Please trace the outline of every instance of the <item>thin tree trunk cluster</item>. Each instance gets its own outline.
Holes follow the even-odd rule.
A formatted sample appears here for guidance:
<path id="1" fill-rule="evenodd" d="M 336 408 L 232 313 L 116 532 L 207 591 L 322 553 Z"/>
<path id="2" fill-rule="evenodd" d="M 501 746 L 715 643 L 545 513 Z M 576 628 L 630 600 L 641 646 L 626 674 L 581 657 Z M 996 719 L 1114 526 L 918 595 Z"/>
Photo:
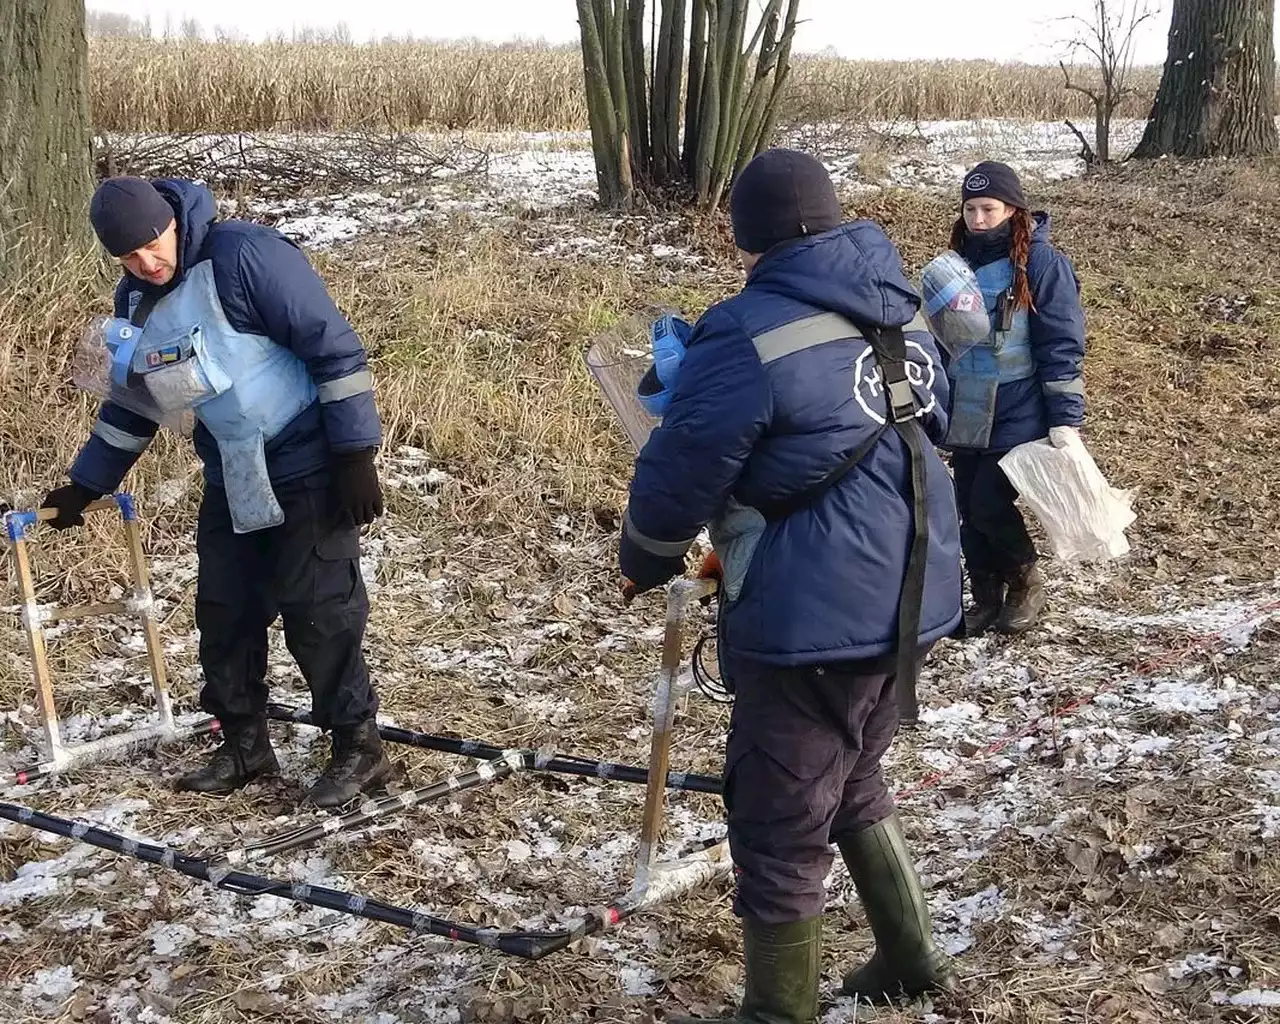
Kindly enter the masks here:
<path id="1" fill-rule="evenodd" d="M 1257 155 L 1276 152 L 1274 15 L 1276 0 L 1175 0 L 1165 69 L 1144 135 L 1133 155 L 1137 157 L 1177 156 L 1192 157 Z"/>
<path id="2" fill-rule="evenodd" d="M 767 0 L 757 23 L 750 25 L 753 5 L 747 0 L 654 0 L 650 10 L 646 0 L 577 0 L 584 61 L 584 76 L 601 203 L 609 208 L 627 207 L 637 189 L 658 192 L 672 186 L 691 186 L 699 202 L 710 207 L 718 205 L 737 172 L 770 142 L 775 126 L 779 99 L 787 79 L 800 0 L 778 0 Z M 651 42 L 646 56 L 645 29 Z"/>
<path id="3" fill-rule="evenodd" d="M 3 282 L 16 265 L 51 247 L 88 243 L 88 202 L 92 184 L 86 66 L 85 10 L 83 0 L 0 0 L 0 277 Z"/>

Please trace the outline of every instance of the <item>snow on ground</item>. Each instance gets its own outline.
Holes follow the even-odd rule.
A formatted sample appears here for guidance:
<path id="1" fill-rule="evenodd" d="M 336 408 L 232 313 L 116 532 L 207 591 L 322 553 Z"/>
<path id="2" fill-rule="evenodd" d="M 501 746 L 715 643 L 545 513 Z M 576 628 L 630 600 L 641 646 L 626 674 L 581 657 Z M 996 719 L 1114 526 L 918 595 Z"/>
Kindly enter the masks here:
<path id="1" fill-rule="evenodd" d="M 1012 834 L 1029 843 L 1065 842 L 1068 862 L 1086 876 L 1116 857 L 1121 879 L 1090 881 L 1099 886 L 1170 872 L 1158 841 L 1109 850 L 1084 805 L 1068 794 L 1122 782 L 1137 799 L 1172 773 L 1228 782 L 1257 803 L 1257 811 L 1225 825 L 1245 843 L 1273 837 L 1280 818 L 1280 709 L 1272 697 L 1220 670 L 1219 651 L 1248 649 L 1258 625 L 1277 616 L 1277 590 L 1224 587 L 1219 603 L 1200 607 L 1167 594 L 1157 615 L 1098 610 L 1083 599 L 1054 617 L 1035 644 L 1009 646 L 991 638 L 941 646 L 925 675 L 922 726 L 901 736 L 887 763 L 907 819 L 927 823 L 927 840 L 915 844 L 940 943 L 962 963 L 993 926 L 1016 929 L 1026 963 L 1077 962 L 1088 957 L 1088 935 L 1078 933 L 1076 915 L 1019 902 L 1012 878 L 988 882 L 974 872 Z M 196 883 L 164 881 L 169 914 L 150 917 L 163 872 L 80 844 L 44 836 L 0 889 L 0 908 L 48 907 L 36 922 L 18 918 L 0 930 L 0 944 L 36 945 L 52 932 L 111 936 L 122 906 L 137 915 L 151 975 L 120 980 L 104 997 L 116 1020 L 164 1019 L 147 990 L 178 1000 L 172 969 L 208 943 L 246 942 L 274 952 L 262 962 L 255 995 L 263 1009 L 280 1004 L 289 978 L 317 971 L 334 956 L 366 964 L 354 986 L 308 996 L 307 1008 L 319 1019 L 371 1021 L 461 1020 L 456 990 L 478 980 L 486 962 L 478 951 L 380 932 L 371 923 L 268 896 L 251 901 Z M 642 791 L 600 781 L 574 780 L 555 801 L 528 798 L 529 779 L 507 782 L 511 826 L 503 836 L 457 835 L 468 817 L 455 802 L 378 824 L 376 836 L 401 848 L 398 862 L 422 879 L 412 903 L 432 913 L 453 914 L 460 893 L 481 916 L 504 927 L 555 927 L 626 888 Z M 569 688 L 548 694 L 536 659 L 504 656 L 555 641 L 569 626 L 549 596 L 511 589 L 504 597 L 515 609 L 493 645 L 451 636 L 422 644 L 407 656 L 511 707 L 514 718 L 565 726 L 583 718 L 585 695 Z M 5 791 L 0 798 L 39 803 L 56 792 L 62 813 L 200 851 L 283 827 L 292 810 L 272 823 L 218 820 L 181 828 L 152 797 L 79 802 L 102 791 L 80 782 L 57 791 L 46 785 Z M 590 945 L 590 956 L 614 963 L 613 986 L 638 1001 L 662 991 L 653 913 Z M 380 884 L 338 866 L 357 849 L 340 840 L 266 861 L 263 874 L 376 894 Z M 1191 948 L 1166 968 L 1169 984 L 1211 980 L 1215 1004 L 1273 1006 L 1274 992 L 1239 985 L 1240 964 Z M 55 1015 L 85 984 L 74 964 L 44 963 L 11 982 L 8 996 L 38 1018 Z M 672 799 L 663 857 L 724 833 L 715 805 Z M 1081 653 L 1067 642 L 1092 636 L 1102 622 L 1106 632 L 1170 655 L 1151 672 L 1134 671 L 1115 653 Z M 314 729 L 276 727 L 284 775 L 308 779 L 325 747 Z M 36 757 L 35 712 L 22 707 L 5 717 L 1 769 L 9 770 Z M 654 628 L 639 611 L 601 613 L 599 631 L 615 646 L 651 650 Z M 304 703 L 279 636 L 272 634 L 273 681 L 284 698 Z M 424 599 L 454 608 L 467 582 L 461 568 L 446 571 Z M 838 858 L 827 881 L 833 917 L 854 895 Z M 156 588 L 163 593 L 190 571 L 182 559 L 156 565 Z M 824 1017 L 826 1024 L 860 1020 L 852 1001 L 838 999 Z M 572 551 L 583 562 L 604 557 L 606 541 Z M 0 844 L 19 842 L 23 826 L 0 823 Z M 139 718 L 123 711 L 102 726 L 118 730 Z M 393 547 L 396 529 L 380 524 L 374 540 Z M 143 784 L 155 768 L 134 767 L 131 788 Z M 77 721 L 71 735 L 90 739 L 99 730 Z M 323 935 L 323 948 L 310 953 L 297 944 Z M 694 695 L 684 709 L 696 723 L 701 698 Z M 190 655 L 195 636 L 171 639 Z M 1075 706 L 1056 714 L 1068 690 Z M 109 659 L 98 670 L 120 677 Z M 1188 634 L 1201 644 L 1185 653 Z"/>
<path id="2" fill-rule="evenodd" d="M 1170 586 L 1149 591 L 1142 613 L 1097 601 L 1102 570 L 1054 567 L 1054 612 L 1034 635 L 1012 644 L 991 638 L 940 644 L 923 676 L 921 726 L 902 734 L 886 763 L 909 827 L 940 940 L 966 970 L 998 931 L 1012 934 L 1020 966 L 1091 965 L 1087 905 L 1129 887 L 1172 885 L 1180 869 L 1170 835 L 1133 824 L 1171 813 L 1162 803 L 1194 785 L 1217 786 L 1238 804 L 1215 828 L 1244 852 L 1280 838 L 1280 704 L 1274 691 L 1232 666 L 1265 643 L 1280 608 L 1280 590 L 1212 582 L 1213 600 Z M 308 1019 L 388 1024 L 461 1021 L 496 981 L 493 955 L 268 896 L 252 900 L 86 846 L 0 822 L 0 958 L 24 965 L 0 985 L 0 1001 L 35 1019 L 54 1019 L 91 998 L 99 1022 L 166 1022 L 193 993 L 192 965 L 230 956 L 244 983 L 232 1000 L 245 1013 L 297 1009 Z M 647 753 L 652 664 L 661 635 L 661 609 L 652 601 L 624 610 L 598 599 L 598 580 L 578 579 L 573 588 L 436 558 L 438 542 L 385 519 L 368 533 L 360 566 L 389 631 L 402 616 L 411 626 L 376 656 L 384 720 L 642 763 Z M 378 823 L 367 832 L 374 856 L 347 836 L 264 861 L 262 874 L 381 896 L 433 913 L 510 927 L 557 927 L 628 887 L 643 790 L 595 779 L 554 782 L 529 775 Z M 585 136 L 500 139 L 480 180 L 444 166 L 426 183 L 243 202 L 238 212 L 270 220 L 311 247 L 335 246 L 461 216 L 498 227 L 521 210 L 570 208 L 594 197 L 594 173 Z M 197 853 L 253 841 L 296 821 L 298 788 L 314 779 L 328 746 L 314 729 L 275 726 L 284 781 L 217 806 L 163 788 L 190 758 L 175 750 L 0 795 Z M 891 183 L 950 190 L 976 157 L 1004 158 L 1029 175 L 1051 178 L 1079 171 L 1076 139 L 1058 125 L 941 122 L 874 126 Z M 573 953 L 575 971 L 600 967 L 599 987 L 627 1001 L 619 1019 L 666 993 L 672 921 L 694 920 L 684 937 L 700 933 L 714 897 L 700 892 L 663 911 L 643 914 Z M 85 678 L 65 692 L 76 708 L 64 723 L 67 741 L 82 742 L 144 721 L 148 686 L 140 634 L 103 625 Z M 618 259 L 678 268 L 695 263 L 674 220 L 636 243 L 624 224 L 549 218 L 544 225 L 544 257 Z M 1205 985 L 1203 1006 L 1280 1006 L 1280 993 L 1243 975 L 1244 959 L 1188 934 L 1154 973 L 1162 986 Z M 681 704 L 672 763 L 715 771 L 727 717 L 693 691 Z M 431 510 L 450 480 L 421 449 L 403 448 L 380 456 L 386 488 Z M 673 794 L 660 854 L 667 858 L 725 832 L 717 800 Z M 38 760 L 42 734 L 31 704 L 0 713 L 0 774 Z M 194 554 L 182 550 L 151 561 L 159 611 L 166 618 L 196 579 Z M 611 541 L 588 541 L 566 520 L 546 551 L 566 566 L 611 565 Z M 199 682 L 194 631 L 163 630 L 175 690 L 190 699 Z M 268 671 L 277 698 L 305 706 L 306 691 L 278 630 L 271 633 Z M 136 970 L 93 971 L 84 950 L 128 942 Z M 856 147 L 827 161 L 848 192 L 880 186 L 861 175 Z M 853 890 L 838 858 L 827 880 L 833 932 Z M 458 769 L 458 759 L 411 760 L 414 785 Z M 837 999 L 824 1024 L 865 1020 L 865 1008 Z M 1052 869 L 1003 870 L 1010 853 L 1051 858 Z M 1131 827 L 1121 832 L 1099 809 L 1110 799 L 1123 799 Z M 1040 883 L 1083 890 L 1062 904 L 1033 889 Z M 486 542 L 464 536 L 449 543 L 470 552 Z"/>
<path id="3" fill-rule="evenodd" d="M 404 168 L 422 180 L 409 188 L 391 179 L 371 187 L 222 201 L 223 213 L 265 220 L 312 249 L 327 249 L 363 238 L 408 233 L 464 215 L 480 224 L 497 225 L 521 211 L 547 211 L 592 203 L 596 195 L 596 177 L 588 132 L 485 135 L 459 149 L 456 138 L 425 135 L 412 136 L 423 151 L 439 150 L 438 164 L 405 159 Z M 1030 180 L 1058 180 L 1082 172 L 1079 140 L 1061 123 L 990 119 L 975 122 L 945 121 L 874 123 L 862 129 L 822 124 L 795 130 L 785 142 L 812 150 L 824 159 L 839 187 L 850 193 L 880 188 L 883 184 L 943 191 L 955 190 L 966 169 L 981 158 L 1004 159 Z M 609 237 L 592 237 L 567 224 L 554 226 L 560 237 L 550 238 L 541 253 L 552 258 L 630 259 L 634 265 L 650 261 L 675 267 L 697 265 L 700 257 L 677 244 L 659 240 L 639 254 Z M 298 146 L 295 136 L 239 135 L 182 139 L 184 149 L 224 162 L 243 149 L 286 152 Z M 357 166 L 367 159 L 345 135 L 330 142 L 306 141 L 328 164 Z M 1127 152 L 1141 135 L 1142 121 L 1118 121 L 1113 130 L 1115 152 Z M 884 181 L 862 173 L 865 151 L 886 152 Z M 138 144 L 133 136 L 112 139 L 117 146 Z M 1083 129 L 1092 142 L 1092 128 Z"/>

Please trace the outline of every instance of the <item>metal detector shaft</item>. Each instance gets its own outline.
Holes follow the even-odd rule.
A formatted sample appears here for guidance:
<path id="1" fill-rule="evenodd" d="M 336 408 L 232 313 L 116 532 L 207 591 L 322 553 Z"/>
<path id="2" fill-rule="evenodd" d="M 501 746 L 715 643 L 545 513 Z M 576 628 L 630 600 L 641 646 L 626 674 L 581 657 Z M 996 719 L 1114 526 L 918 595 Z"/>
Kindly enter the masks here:
<path id="1" fill-rule="evenodd" d="M 109 829 L 40 812 L 21 805 L 0 801 L 0 817 L 48 833 L 61 836 L 147 863 L 159 865 L 226 890 L 250 897 L 269 895 L 449 939 L 495 949 L 506 954 L 536 960 L 564 948 L 589 935 L 603 931 L 656 902 L 656 898 L 626 898 L 556 930 L 503 932 L 496 929 L 467 925 L 345 891 L 299 882 L 288 882 L 239 871 L 159 845 L 133 839 Z M 703 851 L 687 859 L 690 869 L 673 875 L 673 882 L 662 898 L 694 888 L 707 880 L 709 868 L 703 863 L 715 859 L 713 851 Z M 713 874 L 725 870 L 722 864 Z"/>
<path id="2" fill-rule="evenodd" d="M 672 584 L 667 590 L 667 612 L 660 670 L 653 705 L 653 726 L 647 788 L 635 873 L 633 892 L 642 894 L 648 886 L 651 862 L 662 824 L 664 788 L 660 781 L 668 775 L 671 730 L 674 722 L 676 689 L 683 653 L 683 626 L 690 607 L 699 599 L 715 593 L 717 584 L 711 579 L 681 579 Z"/>
<path id="3" fill-rule="evenodd" d="M 385 741 L 445 753 L 489 760 L 503 757 L 505 748 L 481 741 L 455 739 L 379 724 L 379 735 Z M 649 770 L 640 767 L 567 756 L 558 756 L 538 761 L 535 770 L 568 775 L 645 785 L 649 779 Z M 680 772 L 668 772 L 666 776 L 667 788 L 686 791 L 719 794 L 723 788 L 720 777 Z M 313 726 L 310 711 L 277 703 L 269 703 L 266 710 L 267 716 L 273 720 Z"/>
<path id="4" fill-rule="evenodd" d="M 99 760 L 121 750 L 185 738 L 193 731 L 177 729 L 173 715 L 159 635 L 153 612 L 153 599 L 133 496 L 123 492 L 88 503 L 83 512 L 119 511 L 128 548 L 134 594 L 128 601 L 98 603 L 60 608 L 38 606 L 26 531 L 37 524 L 55 519 L 61 510 L 48 507 L 29 512 L 6 512 L 4 519 L 14 559 L 24 628 L 27 636 L 36 688 L 37 701 L 44 731 L 47 760 L 16 774 L 20 785 L 72 766 Z M 123 614 L 137 618 L 144 636 L 159 724 L 74 747 L 63 743 L 54 699 L 44 632 L 45 623 Z"/>
<path id="5" fill-rule="evenodd" d="M 69 747 L 63 747 L 61 759 L 44 761 L 13 773 L 13 782 L 18 785 L 28 785 L 50 775 L 76 767 L 100 762 L 122 751 L 151 748 L 162 742 L 174 742 L 220 731 L 220 724 L 216 719 L 206 718 L 187 726 L 156 724 Z"/>

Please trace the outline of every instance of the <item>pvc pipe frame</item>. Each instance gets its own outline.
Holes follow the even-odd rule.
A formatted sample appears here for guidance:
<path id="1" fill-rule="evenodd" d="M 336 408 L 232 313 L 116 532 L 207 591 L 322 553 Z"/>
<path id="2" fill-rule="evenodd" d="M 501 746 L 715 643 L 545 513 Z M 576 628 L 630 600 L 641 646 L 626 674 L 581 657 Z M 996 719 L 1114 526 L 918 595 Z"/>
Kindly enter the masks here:
<path id="1" fill-rule="evenodd" d="M 128 548 L 134 592 L 127 601 L 77 606 L 63 609 L 41 607 L 37 602 L 27 538 L 28 529 L 58 517 L 59 509 L 47 508 L 25 512 L 7 512 L 4 517 L 5 531 L 12 550 L 22 614 L 36 685 L 36 695 L 44 732 L 47 760 L 16 773 L 15 780 L 20 785 L 64 770 L 70 767 L 103 760 L 123 750 L 150 748 L 159 744 L 184 739 L 207 727 L 179 728 L 174 719 L 159 634 L 153 612 L 153 600 L 145 554 L 143 550 L 135 502 L 130 494 L 122 492 L 86 505 L 84 512 L 118 511 Z M 122 614 L 136 617 L 143 630 L 157 714 L 156 723 L 86 744 L 67 746 L 63 741 L 53 695 L 44 630 L 45 623 Z"/>
<path id="2" fill-rule="evenodd" d="M 488 759 L 487 763 L 419 789 L 365 804 L 353 811 L 315 826 L 304 827 L 212 857 L 200 857 L 133 839 L 98 826 L 43 813 L 22 805 L 0 801 L 0 817 L 163 867 L 244 895 L 272 895 L 495 950 L 534 961 L 618 924 L 638 912 L 691 891 L 729 873 L 732 866 L 725 840 L 669 863 L 653 863 L 653 852 L 659 837 L 667 787 L 718 794 L 723 786 L 719 778 L 668 771 L 669 752 L 681 655 L 683 625 L 694 602 L 715 592 L 715 584 L 705 580 L 679 580 L 668 589 L 666 631 L 653 706 L 654 730 L 648 770 L 572 757 L 554 757 L 380 726 L 381 738 L 395 743 Z M 531 769 L 646 784 L 647 790 L 634 882 L 629 892 L 617 902 L 597 908 L 553 931 L 507 931 L 469 926 L 356 894 L 303 883 L 292 883 L 236 870 L 234 865 L 315 842 L 327 836 L 358 827 L 386 814 Z M 217 730 L 217 720 L 207 719 L 178 732 L 162 724 L 71 749 L 85 753 L 79 764 L 131 745 Z M 267 713 L 273 719 L 311 725 L 307 712 L 273 703 Z M 65 750 L 61 758 L 19 775 L 19 781 L 34 781 L 36 770 L 57 771 L 72 763 Z"/>

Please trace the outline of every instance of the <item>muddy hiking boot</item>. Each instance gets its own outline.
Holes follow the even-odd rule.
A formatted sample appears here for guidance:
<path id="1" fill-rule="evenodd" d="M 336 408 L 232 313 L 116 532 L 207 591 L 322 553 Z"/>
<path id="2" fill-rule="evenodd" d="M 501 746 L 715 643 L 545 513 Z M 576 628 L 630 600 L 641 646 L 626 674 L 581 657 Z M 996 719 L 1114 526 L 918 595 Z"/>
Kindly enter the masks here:
<path id="1" fill-rule="evenodd" d="M 1007 595 L 996 626 L 1001 632 L 1009 634 L 1021 634 L 1034 626 L 1046 604 L 1045 579 L 1037 564 L 1033 563 L 1009 575 Z"/>
<path id="2" fill-rule="evenodd" d="M 869 962 L 843 976 L 842 995 L 874 1002 L 956 990 L 959 981 L 949 958 L 934 946 L 928 907 L 903 834 L 899 817 L 895 814 L 872 827 L 840 841 L 838 846 L 853 880 L 877 944 Z"/>
<path id="3" fill-rule="evenodd" d="M 392 767 L 383 749 L 376 721 L 370 719 L 355 726 L 334 727 L 332 734 L 332 751 L 330 761 L 317 781 L 307 794 L 308 801 L 317 807 L 330 808 L 342 806 L 361 794 L 382 788 L 392 771 Z"/>
<path id="4" fill-rule="evenodd" d="M 1005 581 L 998 574 L 983 574 L 971 575 L 972 604 L 964 616 L 965 631 L 967 636 L 976 636 L 985 632 L 995 624 L 1001 613 L 1005 599 Z"/>
<path id="5" fill-rule="evenodd" d="M 176 784 L 177 790 L 222 795 L 231 793 L 259 777 L 279 774 L 279 764 L 270 743 L 268 721 L 264 716 L 235 723 L 223 722 L 223 742 L 213 754 L 207 764 L 180 777 Z"/>
<path id="6" fill-rule="evenodd" d="M 745 966 L 745 994 L 740 1008 L 733 1017 L 699 1018 L 683 1016 L 666 1016 L 666 1024 L 811 1024 L 817 1019 L 820 966 L 822 917 L 780 925 L 766 925 L 749 918 L 743 918 Z"/>

